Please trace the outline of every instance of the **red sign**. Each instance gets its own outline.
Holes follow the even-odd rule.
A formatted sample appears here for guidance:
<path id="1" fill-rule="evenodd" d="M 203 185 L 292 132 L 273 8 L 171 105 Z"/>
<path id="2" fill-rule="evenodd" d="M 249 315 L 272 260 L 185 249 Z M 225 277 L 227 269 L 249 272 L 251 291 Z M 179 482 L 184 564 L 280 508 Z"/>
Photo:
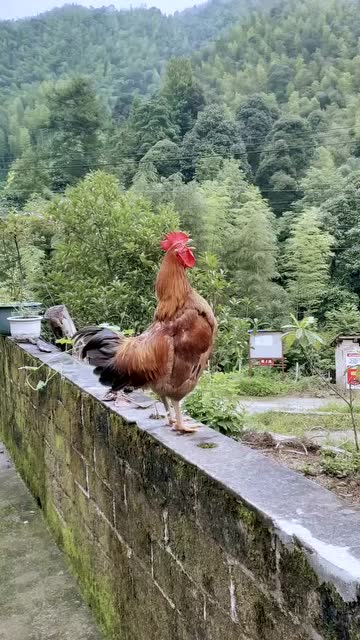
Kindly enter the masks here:
<path id="1" fill-rule="evenodd" d="M 275 362 L 274 363 L 274 359 L 268 358 L 261 358 L 263 359 L 258 359 L 258 362 L 260 366 L 274 366 Z"/>

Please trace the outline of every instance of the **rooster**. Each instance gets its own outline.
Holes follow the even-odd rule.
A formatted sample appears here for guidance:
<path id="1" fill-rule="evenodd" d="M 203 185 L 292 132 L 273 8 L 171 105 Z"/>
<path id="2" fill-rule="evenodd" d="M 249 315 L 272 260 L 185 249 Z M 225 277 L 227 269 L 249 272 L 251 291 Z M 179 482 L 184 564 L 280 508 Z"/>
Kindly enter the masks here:
<path id="1" fill-rule="evenodd" d="M 135 337 L 126 337 L 110 329 L 97 327 L 87 327 L 76 333 L 74 346 L 80 357 L 95 367 L 95 371 L 103 385 L 110 386 L 113 392 L 142 388 L 149 388 L 159 396 L 164 405 L 169 424 L 180 433 L 194 432 L 195 428 L 185 424 L 180 408 L 180 401 L 194 389 L 209 359 L 212 349 L 217 326 L 216 320 L 210 306 L 191 286 L 185 271 L 195 265 L 195 257 L 189 244 L 190 240 L 189 236 L 182 232 L 170 232 L 160 244 L 165 253 L 156 279 L 155 288 L 156 297 L 158 302 L 151 325 L 141 334 Z"/>

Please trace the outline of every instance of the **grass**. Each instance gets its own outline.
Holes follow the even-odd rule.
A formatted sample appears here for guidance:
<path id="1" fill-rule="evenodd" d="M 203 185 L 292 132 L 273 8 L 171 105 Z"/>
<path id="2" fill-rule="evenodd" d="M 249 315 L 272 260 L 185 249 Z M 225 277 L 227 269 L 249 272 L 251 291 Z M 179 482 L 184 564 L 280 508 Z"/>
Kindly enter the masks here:
<path id="1" fill-rule="evenodd" d="M 349 408 L 347 404 L 340 399 L 336 402 L 330 402 L 322 407 L 321 410 L 325 412 L 339 413 L 344 414 L 349 413 Z M 360 413 L 360 399 L 354 401 L 353 407 L 355 413 Z"/>
<path id="2" fill-rule="evenodd" d="M 246 416 L 245 421 L 246 428 L 259 431 L 268 431 L 281 434 L 303 436 L 305 432 L 315 430 L 334 431 L 351 430 L 350 416 L 346 415 L 323 415 L 286 413 L 274 411 L 268 412 L 260 413 Z"/>

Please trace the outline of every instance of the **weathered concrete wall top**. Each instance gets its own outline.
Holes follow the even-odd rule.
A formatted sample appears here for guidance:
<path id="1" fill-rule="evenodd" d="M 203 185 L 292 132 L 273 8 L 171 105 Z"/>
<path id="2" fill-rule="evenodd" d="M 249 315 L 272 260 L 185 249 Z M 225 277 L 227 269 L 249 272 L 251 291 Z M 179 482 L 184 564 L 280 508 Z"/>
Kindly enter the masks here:
<path id="1" fill-rule="evenodd" d="M 89 367 L 62 353 L 43 354 L 32 345 L 18 346 L 8 340 L 0 341 L 0 428 L 19 468 L 37 498 L 54 533 L 70 559 L 86 597 L 98 615 L 108 637 L 127 640 L 360 640 L 360 512 L 351 508 L 315 483 L 271 462 L 267 458 L 205 427 L 191 437 L 179 437 L 154 416 L 150 402 L 142 397 L 140 408 L 134 404 L 117 407 L 100 402 L 104 392 Z M 37 392 L 24 382 L 29 375 L 32 386 L 57 372 L 43 389 Z M 39 371 L 21 371 L 22 367 L 43 364 Z M 215 447 L 203 448 L 209 442 Z"/>

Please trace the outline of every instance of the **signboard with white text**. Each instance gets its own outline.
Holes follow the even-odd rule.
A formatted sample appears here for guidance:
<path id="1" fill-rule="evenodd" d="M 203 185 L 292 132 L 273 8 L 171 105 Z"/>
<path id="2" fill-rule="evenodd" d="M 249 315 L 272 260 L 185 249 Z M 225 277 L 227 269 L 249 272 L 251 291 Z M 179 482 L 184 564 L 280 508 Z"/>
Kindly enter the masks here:
<path id="1" fill-rule="evenodd" d="M 283 349 L 282 332 L 269 332 L 250 333 L 250 358 L 258 360 L 274 360 L 283 358 Z"/>

